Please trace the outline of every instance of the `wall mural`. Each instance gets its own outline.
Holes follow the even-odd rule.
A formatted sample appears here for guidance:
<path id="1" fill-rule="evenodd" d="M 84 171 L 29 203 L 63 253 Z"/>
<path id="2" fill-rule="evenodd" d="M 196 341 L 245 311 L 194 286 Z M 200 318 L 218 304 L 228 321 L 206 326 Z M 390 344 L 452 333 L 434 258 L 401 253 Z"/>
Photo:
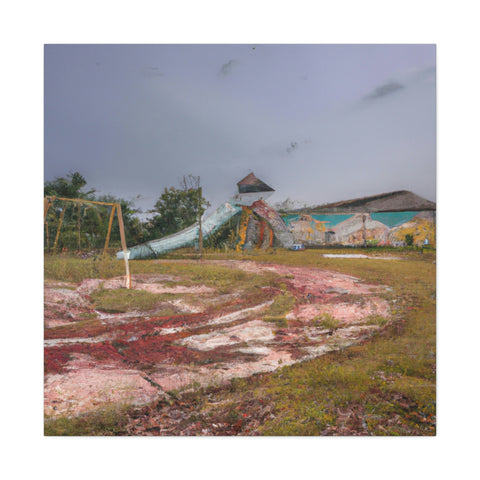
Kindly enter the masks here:
<path id="1" fill-rule="evenodd" d="M 419 246 L 427 244 L 435 246 L 435 213 L 431 211 L 406 211 L 402 212 L 390 212 L 320 215 L 322 214 L 287 214 L 281 216 L 292 232 L 296 241 L 312 246 L 330 244 L 353 245 L 405 246 L 409 244 Z"/>

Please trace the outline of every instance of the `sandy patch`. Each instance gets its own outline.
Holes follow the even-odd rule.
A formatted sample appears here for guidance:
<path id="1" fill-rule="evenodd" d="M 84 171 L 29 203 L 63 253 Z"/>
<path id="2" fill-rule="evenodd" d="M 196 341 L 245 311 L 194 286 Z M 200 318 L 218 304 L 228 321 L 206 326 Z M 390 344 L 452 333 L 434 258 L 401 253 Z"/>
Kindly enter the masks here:
<path id="1" fill-rule="evenodd" d="M 340 321 L 347 322 L 357 322 L 367 317 L 375 315 L 385 317 L 389 317 L 390 313 L 389 305 L 386 301 L 378 299 L 368 299 L 364 304 L 348 303 L 319 303 L 298 305 L 293 312 L 288 313 L 286 318 L 290 320 L 296 319 L 308 322 L 313 320 L 317 317 L 327 314 Z"/>
<path id="2" fill-rule="evenodd" d="M 56 306 L 61 305 L 65 305 L 85 308 L 89 306 L 89 302 L 84 298 L 78 290 L 66 289 L 67 288 L 46 287 L 44 291 L 44 301 L 45 305 L 52 305 Z"/>
<path id="3" fill-rule="evenodd" d="M 51 375 L 46 377 L 44 389 L 46 415 L 68 415 L 114 403 L 145 404 L 158 398 L 159 391 L 150 384 L 143 376 L 142 372 L 127 369 L 109 370 L 87 369 L 74 371 L 61 375 Z"/>
<path id="4" fill-rule="evenodd" d="M 185 294 L 189 293 L 194 294 L 210 294 L 215 292 L 215 289 L 202 285 L 186 286 L 182 285 L 170 286 L 166 286 L 162 283 L 158 283 L 157 279 L 153 277 L 155 281 L 151 282 L 139 281 L 133 275 L 131 288 L 137 290 L 142 290 L 158 294 L 166 293 L 177 294 Z M 114 278 L 105 280 L 101 279 L 88 279 L 83 281 L 77 289 L 77 291 L 82 295 L 89 295 L 99 288 L 108 289 L 114 289 L 125 288 L 125 282 L 124 277 L 116 277 Z M 148 276 L 141 276 L 142 280 L 148 279 Z"/>
<path id="5" fill-rule="evenodd" d="M 100 343 L 109 340 L 113 339 L 115 337 L 112 335 L 100 335 L 102 336 L 92 337 L 66 338 L 60 339 L 48 339 L 44 340 L 44 347 L 48 347 L 60 345 L 80 343 Z"/>
<path id="6" fill-rule="evenodd" d="M 244 309 L 228 314 L 216 317 L 213 319 L 208 321 L 206 325 L 218 325 L 232 322 L 245 317 L 253 313 L 256 313 L 266 308 L 272 304 L 273 300 L 251 307 Z"/>
<path id="7" fill-rule="evenodd" d="M 211 350 L 220 346 L 231 345 L 243 342 L 264 342 L 272 340 L 275 336 L 271 327 L 261 320 L 253 321 L 219 331 L 214 331 L 207 334 L 191 336 L 184 339 L 179 343 L 198 350 Z"/>
<path id="8" fill-rule="evenodd" d="M 259 373 L 271 372 L 282 366 L 289 365 L 295 362 L 289 353 L 284 351 L 270 351 L 267 355 L 257 361 L 243 363 L 237 362 L 223 365 L 218 369 L 210 369 L 206 367 L 201 367 L 194 369 L 180 369 L 177 367 L 172 367 L 161 373 L 150 374 L 150 378 L 162 387 L 165 391 L 182 389 L 196 384 L 201 386 L 218 385 L 222 385 L 229 382 L 232 378 L 244 378 Z"/>

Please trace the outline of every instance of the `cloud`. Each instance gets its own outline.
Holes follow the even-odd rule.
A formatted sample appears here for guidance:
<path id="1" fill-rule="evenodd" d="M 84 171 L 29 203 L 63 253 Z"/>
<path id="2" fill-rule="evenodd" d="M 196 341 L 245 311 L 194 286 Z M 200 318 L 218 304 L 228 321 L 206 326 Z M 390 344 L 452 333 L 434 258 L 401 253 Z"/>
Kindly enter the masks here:
<path id="1" fill-rule="evenodd" d="M 142 75 L 151 78 L 163 77 L 165 75 L 161 72 L 160 72 L 158 67 L 149 66 L 145 66 L 141 71 Z"/>
<path id="2" fill-rule="evenodd" d="M 298 143 L 294 141 L 295 142 L 291 142 L 289 147 L 286 149 L 287 153 L 291 153 L 295 151 L 298 146 Z"/>
<path id="3" fill-rule="evenodd" d="M 372 90 L 368 95 L 364 96 L 362 100 L 365 102 L 371 102 L 376 101 L 384 97 L 389 96 L 400 90 L 409 89 L 420 84 L 431 83 L 435 84 L 436 80 L 436 70 L 435 66 L 427 66 L 429 67 L 418 69 L 414 69 L 397 74 L 395 80 L 391 79 L 386 81 Z"/>
<path id="4" fill-rule="evenodd" d="M 405 88 L 405 86 L 395 81 L 389 81 L 377 87 L 370 93 L 364 97 L 364 101 L 374 101 L 394 93 Z"/>
<path id="5" fill-rule="evenodd" d="M 424 69 L 418 70 L 412 77 L 413 81 L 418 82 L 426 82 L 435 83 L 436 81 L 436 69 L 433 65 Z"/>
<path id="6" fill-rule="evenodd" d="M 236 63 L 239 63 L 236 60 L 232 59 L 222 65 L 220 70 L 218 73 L 218 75 L 225 76 L 230 75 L 233 67 Z"/>
<path id="7" fill-rule="evenodd" d="M 289 154 L 294 152 L 298 150 L 300 143 L 306 145 L 312 143 L 312 138 L 308 137 L 302 140 L 296 141 L 297 140 L 293 140 L 288 144 L 290 145 L 286 148 L 286 152 Z"/>

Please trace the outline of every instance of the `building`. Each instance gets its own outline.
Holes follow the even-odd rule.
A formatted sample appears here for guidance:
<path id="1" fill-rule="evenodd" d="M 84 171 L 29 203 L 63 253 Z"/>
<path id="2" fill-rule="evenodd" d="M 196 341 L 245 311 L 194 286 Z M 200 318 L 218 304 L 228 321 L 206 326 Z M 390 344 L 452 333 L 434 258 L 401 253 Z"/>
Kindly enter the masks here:
<path id="1" fill-rule="evenodd" d="M 411 192 L 403 190 L 296 210 L 281 215 L 285 222 L 289 227 L 294 236 L 296 242 L 301 242 L 311 246 L 329 245 L 382 245 L 401 246 L 411 243 L 418 246 L 426 244 L 435 245 L 436 204 Z"/>

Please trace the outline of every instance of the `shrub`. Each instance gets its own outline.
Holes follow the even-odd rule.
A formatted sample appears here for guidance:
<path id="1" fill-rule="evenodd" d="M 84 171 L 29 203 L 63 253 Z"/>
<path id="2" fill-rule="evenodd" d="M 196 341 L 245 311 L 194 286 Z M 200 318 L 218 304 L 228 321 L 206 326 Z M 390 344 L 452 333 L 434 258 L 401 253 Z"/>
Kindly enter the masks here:
<path id="1" fill-rule="evenodd" d="M 384 326 L 387 322 L 388 324 L 389 319 L 379 316 L 371 316 L 367 318 L 366 324 L 369 325 L 373 325 Z"/>
<path id="2" fill-rule="evenodd" d="M 319 318 L 314 319 L 317 321 L 320 326 L 326 329 L 334 329 L 332 330 L 338 329 L 340 325 L 340 321 L 334 318 L 334 317 L 327 313 L 328 314 L 324 314 Z"/>
<path id="3" fill-rule="evenodd" d="M 274 302 L 270 306 L 266 312 L 266 316 L 275 317 L 283 316 L 287 313 L 292 310 L 295 305 L 296 301 L 294 297 L 289 293 L 285 293 L 274 298 Z"/>
<path id="4" fill-rule="evenodd" d="M 265 316 L 264 319 L 265 321 L 275 323 L 278 328 L 284 328 L 288 327 L 288 321 L 285 317 L 281 316 Z"/>

